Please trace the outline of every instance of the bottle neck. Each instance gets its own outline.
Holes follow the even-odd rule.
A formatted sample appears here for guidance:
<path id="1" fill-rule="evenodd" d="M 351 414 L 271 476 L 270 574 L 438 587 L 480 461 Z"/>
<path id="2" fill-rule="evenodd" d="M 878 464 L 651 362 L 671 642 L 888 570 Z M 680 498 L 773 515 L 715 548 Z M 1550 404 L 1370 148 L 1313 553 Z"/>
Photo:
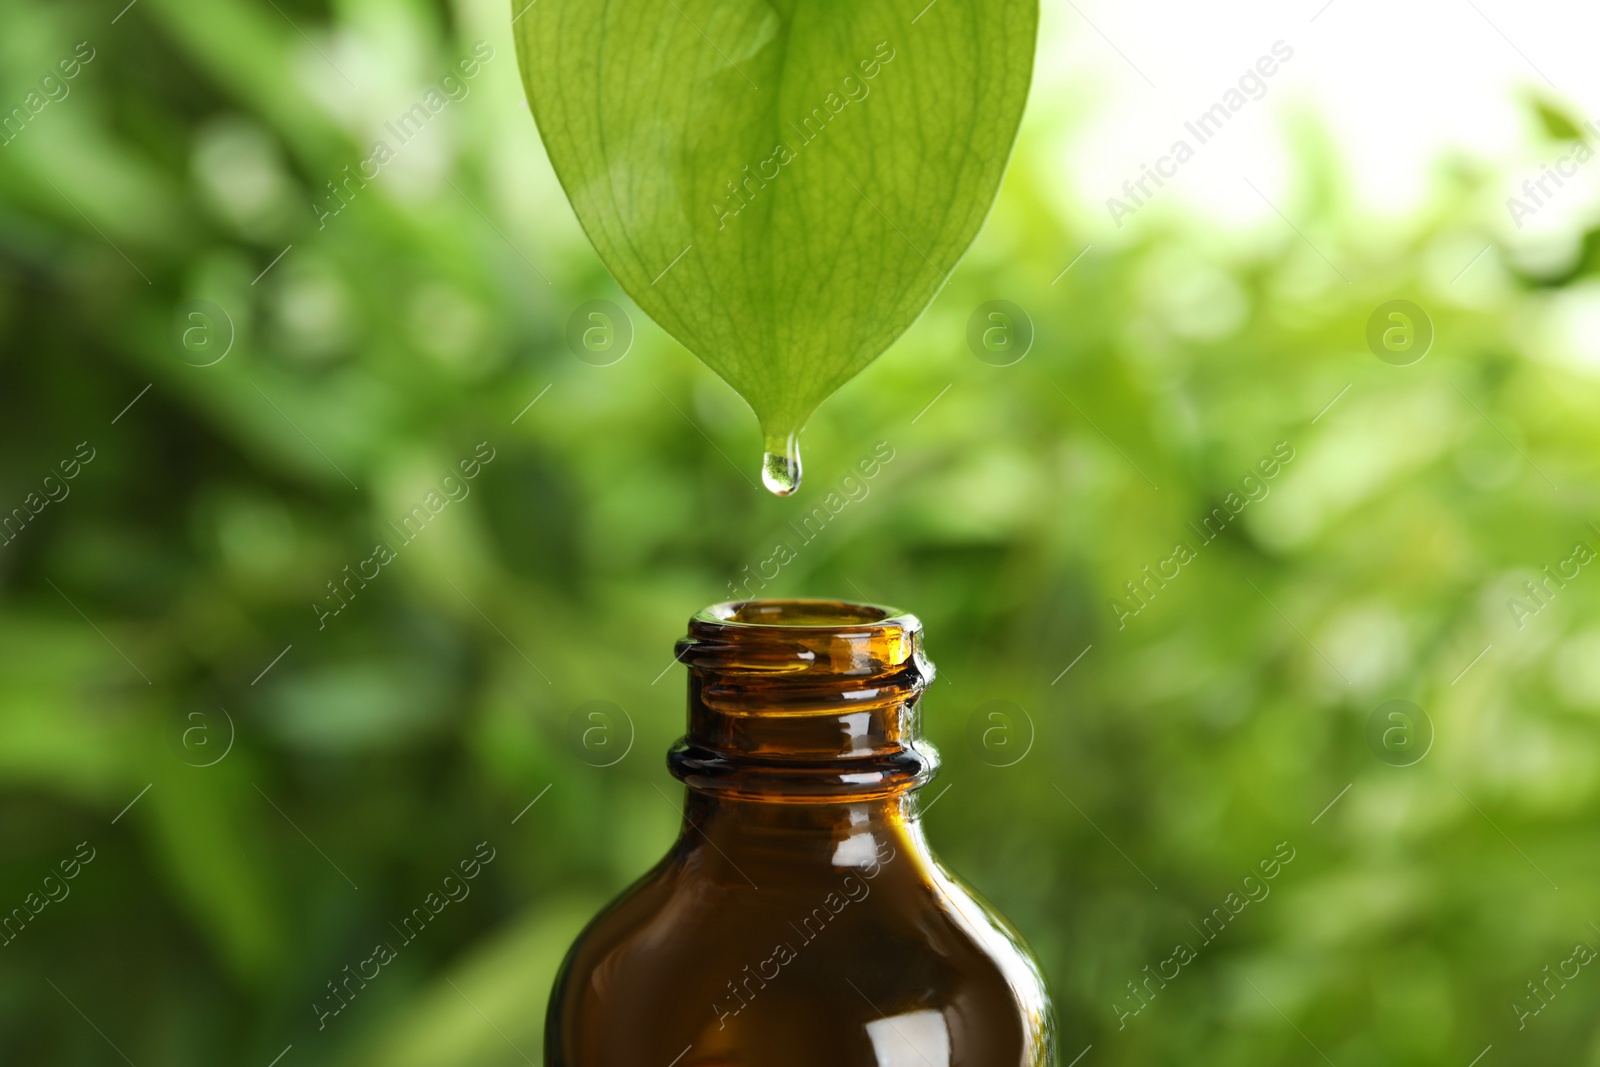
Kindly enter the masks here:
<path id="1" fill-rule="evenodd" d="M 902 858 L 912 861 L 912 869 L 920 869 L 929 854 L 914 793 L 860 800 L 828 801 L 813 799 L 804 803 L 782 803 L 690 789 L 679 847 L 708 873 L 715 872 L 718 881 L 762 887 L 770 881 L 809 880 L 828 873 L 842 877 L 853 872 L 870 880 L 882 867 Z"/>
<path id="2" fill-rule="evenodd" d="M 921 627 L 916 617 L 879 608 L 831 601 L 776 600 L 717 605 L 694 616 L 677 657 L 689 666 L 688 733 L 669 754 L 669 767 L 694 793 L 782 805 L 817 804 L 835 807 L 900 797 L 933 777 L 937 753 L 920 738 L 919 700 L 934 671 L 922 652 Z"/>

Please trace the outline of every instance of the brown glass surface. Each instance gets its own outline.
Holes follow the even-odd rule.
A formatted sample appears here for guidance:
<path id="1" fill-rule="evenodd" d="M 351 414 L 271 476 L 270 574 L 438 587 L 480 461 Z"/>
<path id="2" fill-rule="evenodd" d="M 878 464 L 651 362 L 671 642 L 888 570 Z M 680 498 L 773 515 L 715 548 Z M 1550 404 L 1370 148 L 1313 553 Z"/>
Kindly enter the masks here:
<path id="1" fill-rule="evenodd" d="M 688 785 L 681 836 L 664 860 L 593 921 L 570 950 L 552 993 L 546 1031 L 546 1064 L 555 1067 L 1028 1067 L 1055 1063 L 1050 1010 L 1042 979 L 1014 932 L 937 864 L 922 834 L 915 791 L 933 775 L 936 756 L 918 737 L 918 699 L 932 676 L 915 617 L 878 608 L 830 601 L 760 601 L 712 607 L 694 617 L 678 652 L 690 669 L 688 734 L 668 757 L 673 773 Z"/>

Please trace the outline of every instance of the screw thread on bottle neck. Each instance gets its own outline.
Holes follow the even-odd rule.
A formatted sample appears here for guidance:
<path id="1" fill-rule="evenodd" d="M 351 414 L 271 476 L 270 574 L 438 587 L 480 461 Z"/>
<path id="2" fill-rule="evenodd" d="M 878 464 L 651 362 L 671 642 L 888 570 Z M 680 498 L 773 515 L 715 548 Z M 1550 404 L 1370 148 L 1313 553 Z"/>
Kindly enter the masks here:
<path id="1" fill-rule="evenodd" d="M 920 739 L 918 702 L 934 671 L 922 653 L 921 624 L 914 616 L 881 607 L 824 600 L 757 600 L 716 605 L 694 616 L 677 652 L 689 668 L 689 730 L 668 758 L 674 774 L 695 790 L 759 799 L 824 801 L 895 796 L 925 783 L 935 771 L 937 754 Z"/>

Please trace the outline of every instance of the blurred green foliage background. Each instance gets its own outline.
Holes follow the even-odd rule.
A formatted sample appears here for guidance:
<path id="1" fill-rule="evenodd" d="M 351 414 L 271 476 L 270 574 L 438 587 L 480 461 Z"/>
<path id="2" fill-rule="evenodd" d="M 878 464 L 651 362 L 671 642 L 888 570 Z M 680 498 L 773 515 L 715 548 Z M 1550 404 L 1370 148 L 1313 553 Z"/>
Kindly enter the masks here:
<path id="1" fill-rule="evenodd" d="M 1313 120 L 1300 121 L 1291 225 L 1242 236 L 1173 210 L 1064 269 L 1105 224 L 1059 207 L 1043 145 L 1071 123 L 1071 107 L 1036 99 L 999 206 L 973 252 L 910 335 L 823 408 L 805 435 L 808 486 L 792 501 L 759 491 L 757 426 L 731 391 L 635 311 L 626 358 L 596 367 L 569 350 L 568 317 L 587 300 L 627 305 L 579 234 L 538 146 L 500 4 L 294 0 L 5 1 L 0 42 L 0 109 L 21 105 L 82 41 L 94 55 L 0 147 L 0 515 L 14 517 L 0 554 L 0 910 L 25 909 L 0 946 L 0 1062 L 22 1064 L 490 1065 L 538 1062 L 545 998 L 559 957 L 585 918 L 657 859 L 677 832 L 662 753 L 681 730 L 683 672 L 670 651 L 692 610 L 721 599 L 881 441 L 895 457 L 765 591 L 886 601 L 921 615 L 941 677 L 923 702 L 927 729 L 946 759 L 927 821 L 939 855 L 1007 914 L 1036 950 L 1055 992 L 1066 1055 L 1093 1064 L 1437 1064 L 1600 1063 L 1594 968 L 1531 992 L 1584 943 L 1599 947 L 1600 579 L 1574 546 L 1600 546 L 1595 376 L 1540 339 L 1592 305 L 1600 235 L 1554 274 L 1516 268 L 1478 221 L 1499 199 L 1472 166 L 1441 169 L 1428 211 L 1376 236 L 1341 195 L 1340 162 Z M 313 1002 L 485 840 L 495 859 L 346 1009 L 320 1030 Z M 1137 1015 L 1127 984 L 1155 967 L 1285 841 L 1294 861 Z M 373 181 L 346 182 L 378 137 L 482 43 L 493 52 Z M 1437 336 L 1423 361 L 1394 367 L 1367 350 L 1368 316 L 1395 297 L 1424 306 Z M 1037 337 L 1021 363 L 989 366 L 965 342 L 973 309 L 1000 298 L 1026 309 Z M 329 591 L 441 485 L 455 496 L 334 616 Z M 1294 455 L 1213 542 L 1192 532 L 1281 443 Z M 603 760 L 574 740 L 573 709 L 595 699 L 619 705 Z M 1197 552 L 1134 616 L 1128 588 L 1183 540 Z M 1002 755 L 971 743 L 973 716 L 994 699 L 1016 704 Z M 1369 720 L 1395 698 L 1427 712 L 1387 750 Z M 444 480 L 483 443 L 494 457 L 470 480 Z M 1546 109 L 1552 156 L 1575 131 Z"/>

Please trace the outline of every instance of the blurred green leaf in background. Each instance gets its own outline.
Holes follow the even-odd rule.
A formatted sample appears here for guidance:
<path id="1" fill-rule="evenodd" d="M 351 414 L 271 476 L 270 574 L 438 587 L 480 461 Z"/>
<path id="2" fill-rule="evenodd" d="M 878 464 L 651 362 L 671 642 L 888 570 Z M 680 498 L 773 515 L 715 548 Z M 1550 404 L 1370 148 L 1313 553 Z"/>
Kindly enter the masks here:
<path id="1" fill-rule="evenodd" d="M 539 1062 L 545 997 L 560 956 L 586 917 L 660 857 L 679 821 L 661 754 L 681 731 L 683 671 L 671 651 L 692 610 L 739 593 L 861 597 L 917 612 L 940 670 L 923 715 L 945 761 L 926 822 L 941 858 L 999 906 L 1038 951 L 1058 1004 L 1063 1051 L 1089 1065 L 1403 1064 L 1600 1063 L 1593 967 L 1549 985 L 1580 943 L 1600 947 L 1600 602 L 1596 320 L 1600 229 L 1565 234 L 1566 255 L 1522 256 L 1506 243 L 1508 181 L 1478 160 L 1448 160 L 1433 172 L 1425 209 L 1378 224 L 1352 201 L 1346 163 L 1313 108 L 1290 114 L 1288 174 L 1260 225 L 1236 226 L 1163 197 L 1120 228 L 1061 194 L 1060 145 L 1088 135 L 1082 98 L 1037 94 L 996 211 L 967 259 L 909 335 L 810 421 L 807 488 L 780 501 L 751 484 L 758 437 L 738 397 L 630 304 L 589 250 L 543 154 L 515 72 L 509 13 L 497 1 L 5 0 L 0 27 L 0 388 L 0 1062 L 23 1064 L 495 1065 Z M 1584 124 L 1541 96 L 1522 113 L 1542 159 L 1574 152 Z M 481 844 L 496 858 L 410 938 L 402 925 Z M 598 301 L 620 356 L 578 346 Z M 1199 951 L 1151 995 L 1142 984 L 1183 942 Z M 386 941 L 399 947 L 370 981 L 342 985 Z M 574 712 L 595 700 L 615 705 L 598 737 Z M 1244 880 L 1291 851 L 1259 900 Z"/>

